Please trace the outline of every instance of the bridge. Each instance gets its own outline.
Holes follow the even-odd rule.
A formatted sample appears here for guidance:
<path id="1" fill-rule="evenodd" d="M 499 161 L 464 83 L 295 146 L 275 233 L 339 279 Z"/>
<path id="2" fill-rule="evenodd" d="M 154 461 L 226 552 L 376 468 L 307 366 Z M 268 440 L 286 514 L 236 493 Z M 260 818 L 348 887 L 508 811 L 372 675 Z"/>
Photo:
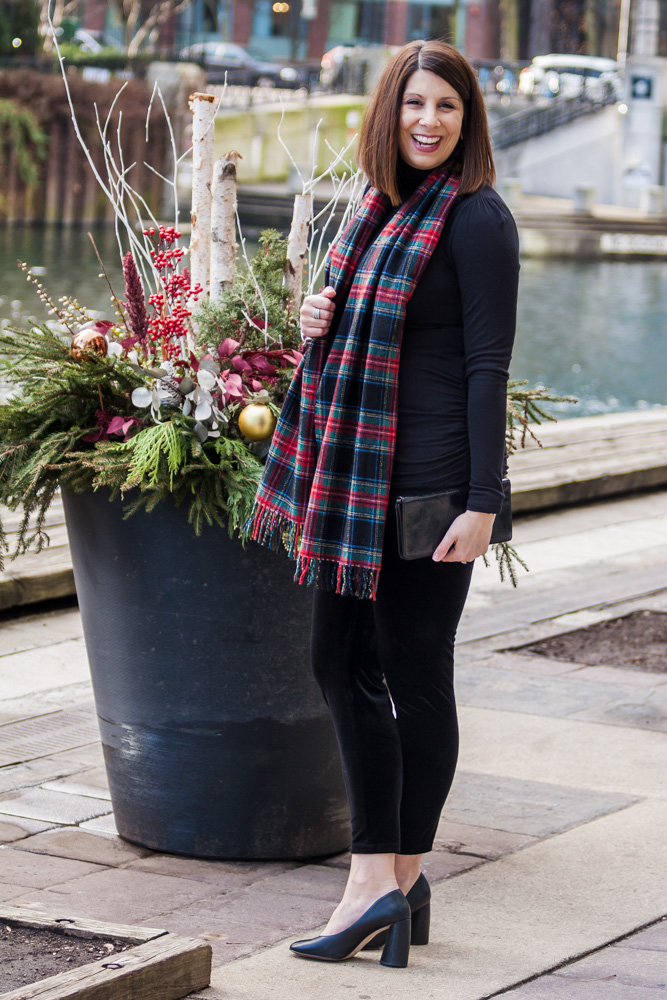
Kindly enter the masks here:
<path id="1" fill-rule="evenodd" d="M 533 105 L 496 120 L 491 125 L 491 137 L 494 150 L 501 151 L 546 134 L 569 124 L 583 117 L 596 114 L 606 107 L 615 104 L 617 99 L 613 89 L 609 87 L 600 95 L 594 97 L 585 92 L 569 98 L 551 98 L 547 104 Z"/>

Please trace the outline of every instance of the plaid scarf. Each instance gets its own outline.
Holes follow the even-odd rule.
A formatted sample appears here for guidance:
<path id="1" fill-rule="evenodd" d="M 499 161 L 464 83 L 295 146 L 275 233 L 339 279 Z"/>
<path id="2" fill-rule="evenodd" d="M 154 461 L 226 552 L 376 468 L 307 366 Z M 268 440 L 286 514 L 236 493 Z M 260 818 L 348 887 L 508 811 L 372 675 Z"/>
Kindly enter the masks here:
<path id="1" fill-rule="evenodd" d="M 244 530 L 261 544 L 277 547 L 280 539 L 297 563 L 295 580 L 346 595 L 374 599 L 378 581 L 396 435 L 399 357 L 406 305 L 439 239 L 458 189 L 458 180 L 437 170 L 430 173 L 414 192 L 382 226 L 391 208 L 389 198 L 372 187 L 366 194 L 357 212 L 329 253 L 325 282 L 335 288 L 340 320 L 330 336 L 314 340 L 294 376 L 276 428 L 253 510 Z"/>

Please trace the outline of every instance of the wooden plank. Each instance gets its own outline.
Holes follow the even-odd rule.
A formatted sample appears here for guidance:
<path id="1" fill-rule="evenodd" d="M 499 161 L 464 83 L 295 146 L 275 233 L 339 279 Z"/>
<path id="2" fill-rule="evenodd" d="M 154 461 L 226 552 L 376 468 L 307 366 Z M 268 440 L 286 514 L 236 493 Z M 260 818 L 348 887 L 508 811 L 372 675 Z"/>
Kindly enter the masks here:
<path id="1" fill-rule="evenodd" d="M 52 569 L 46 572 L 39 570 L 26 574 L 8 578 L 4 573 L 0 578 L 0 610 L 37 603 L 43 601 L 64 597 L 74 596 L 76 592 L 72 567 L 70 561 L 67 565 L 63 564 L 59 569 Z"/>
<path id="2" fill-rule="evenodd" d="M 625 474 L 610 475 L 605 477 L 593 479 L 554 484 L 536 488 L 529 488 L 512 493 L 512 504 L 514 513 L 532 512 L 560 506 L 565 506 L 635 492 L 642 490 L 667 486 L 667 469 L 639 470 Z"/>
<path id="3" fill-rule="evenodd" d="M 537 455 L 547 455 L 552 456 L 567 452 L 574 447 L 580 450 L 585 448 L 595 452 L 607 447 L 622 450 L 633 448 L 645 449 L 649 441 L 654 442 L 664 453 L 667 449 L 667 429 L 648 427 L 631 433 L 600 435 L 579 435 L 568 438 L 552 436 L 541 438 L 542 448 L 531 441 L 523 448 L 518 447 L 511 457 L 523 456 L 528 460 L 534 460 Z"/>
<path id="4" fill-rule="evenodd" d="M 628 457 L 624 463 L 617 463 L 612 457 L 602 458 L 597 462 L 573 461 L 562 465 L 539 468 L 510 470 L 510 477 L 517 481 L 521 480 L 527 486 L 555 483 L 563 483 L 582 480 L 592 480 L 618 474 L 626 474 L 644 470 L 649 473 L 653 470 L 667 469 L 667 459 L 658 460 L 657 456 L 650 462 L 645 459 Z"/>
<path id="5" fill-rule="evenodd" d="M 525 487 L 551 483 L 566 483 L 570 481 L 591 480 L 617 474 L 625 474 L 644 470 L 648 472 L 667 469 L 667 456 L 636 454 L 626 454 L 620 462 L 613 453 L 599 456 L 594 460 L 583 460 L 573 455 L 569 461 L 554 463 L 547 463 L 526 468 L 517 463 L 510 464 L 510 477 L 513 484 L 521 482 Z"/>
<path id="6" fill-rule="evenodd" d="M 206 988 L 210 982 L 211 960 L 211 946 L 203 942 L 168 933 L 132 949 L 24 987 L 0 995 L 0 1000 L 177 1000 L 196 990 Z"/>
<path id="7" fill-rule="evenodd" d="M 511 461 L 519 461 L 528 464 L 549 461 L 561 461 L 572 453 L 588 456 L 608 452 L 622 454 L 635 452 L 650 453 L 653 449 L 664 458 L 667 454 L 667 430 L 641 434 L 583 440 L 572 439 L 568 441 L 546 443 L 543 448 L 529 447 L 515 451 L 510 457 Z"/>
<path id="8" fill-rule="evenodd" d="M 50 543 L 42 552 L 47 552 L 64 547 L 68 547 L 69 542 L 66 527 L 63 523 L 62 525 L 47 526 L 46 532 Z M 7 532 L 7 541 L 10 553 L 16 548 L 16 532 Z M 41 554 L 30 548 L 26 553 L 16 558 L 18 559 L 28 558 Z M 11 561 L 6 563 L 6 567 L 11 567 Z"/>
<path id="9" fill-rule="evenodd" d="M 12 511 L 2 507 L 0 510 L 0 516 L 6 533 L 14 533 L 18 530 L 23 519 L 22 513 L 18 511 Z M 46 515 L 45 524 L 47 528 L 65 524 L 65 517 L 61 502 L 54 500 Z"/>
<path id="10" fill-rule="evenodd" d="M 639 435 L 649 432 L 667 432 L 667 406 L 656 409 L 638 412 L 599 415 L 595 416 L 560 420 L 556 423 L 549 422 L 529 425 L 545 448 L 563 445 L 573 441 L 602 440 L 615 440 L 626 436 Z M 535 441 L 528 437 L 526 449 L 540 449 Z"/>
<path id="11" fill-rule="evenodd" d="M 135 944 L 141 944 L 167 934 L 163 929 L 109 923 L 87 918 L 37 914 L 31 909 L 4 904 L 0 904 L 0 922 L 5 921 L 13 925 L 38 929 L 56 930 L 70 936 L 85 938 L 100 937 Z"/>

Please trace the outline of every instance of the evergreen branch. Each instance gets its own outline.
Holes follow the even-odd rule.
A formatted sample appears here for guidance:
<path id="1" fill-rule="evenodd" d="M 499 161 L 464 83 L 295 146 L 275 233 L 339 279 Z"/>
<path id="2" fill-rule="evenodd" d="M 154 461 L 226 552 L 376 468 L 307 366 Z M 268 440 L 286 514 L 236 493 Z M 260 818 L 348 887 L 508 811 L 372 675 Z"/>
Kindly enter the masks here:
<path id="1" fill-rule="evenodd" d="M 169 478 L 169 489 L 173 489 L 174 477 L 180 470 L 186 460 L 186 449 L 182 434 L 174 421 L 165 421 L 146 428 L 118 448 L 129 450 L 132 454 L 124 489 L 144 483 L 154 488 L 159 483 L 164 471 L 163 467 L 165 462 Z"/>
<path id="2" fill-rule="evenodd" d="M 544 386 L 528 387 L 528 380 L 509 380 L 507 394 L 507 415 L 506 438 L 507 455 L 511 455 L 520 447 L 524 448 L 529 437 L 541 448 L 541 442 L 531 427 L 531 423 L 540 425 L 544 420 L 555 422 L 557 418 L 543 409 L 540 403 L 553 402 L 577 402 L 576 398 L 557 394 Z M 518 428 L 520 433 L 519 441 L 517 445 L 517 432 Z"/>
<path id="3" fill-rule="evenodd" d="M 529 568 L 525 561 L 521 558 L 514 547 L 507 542 L 494 544 L 492 547 L 500 573 L 501 583 L 508 577 L 515 589 L 518 585 L 518 579 L 516 571 L 516 563 L 520 566 L 527 572 L 529 572 Z M 489 560 L 487 554 L 483 554 L 483 558 L 485 566 L 489 567 Z"/>

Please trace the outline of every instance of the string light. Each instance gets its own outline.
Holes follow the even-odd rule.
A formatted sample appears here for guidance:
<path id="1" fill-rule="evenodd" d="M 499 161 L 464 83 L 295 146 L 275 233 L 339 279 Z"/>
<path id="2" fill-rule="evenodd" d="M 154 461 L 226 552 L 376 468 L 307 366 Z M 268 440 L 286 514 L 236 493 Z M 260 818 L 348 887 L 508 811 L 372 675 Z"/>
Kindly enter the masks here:
<path id="1" fill-rule="evenodd" d="M 278 13 L 287 13 L 290 9 L 289 3 L 285 2 L 275 2 L 272 7 L 273 12 Z"/>

